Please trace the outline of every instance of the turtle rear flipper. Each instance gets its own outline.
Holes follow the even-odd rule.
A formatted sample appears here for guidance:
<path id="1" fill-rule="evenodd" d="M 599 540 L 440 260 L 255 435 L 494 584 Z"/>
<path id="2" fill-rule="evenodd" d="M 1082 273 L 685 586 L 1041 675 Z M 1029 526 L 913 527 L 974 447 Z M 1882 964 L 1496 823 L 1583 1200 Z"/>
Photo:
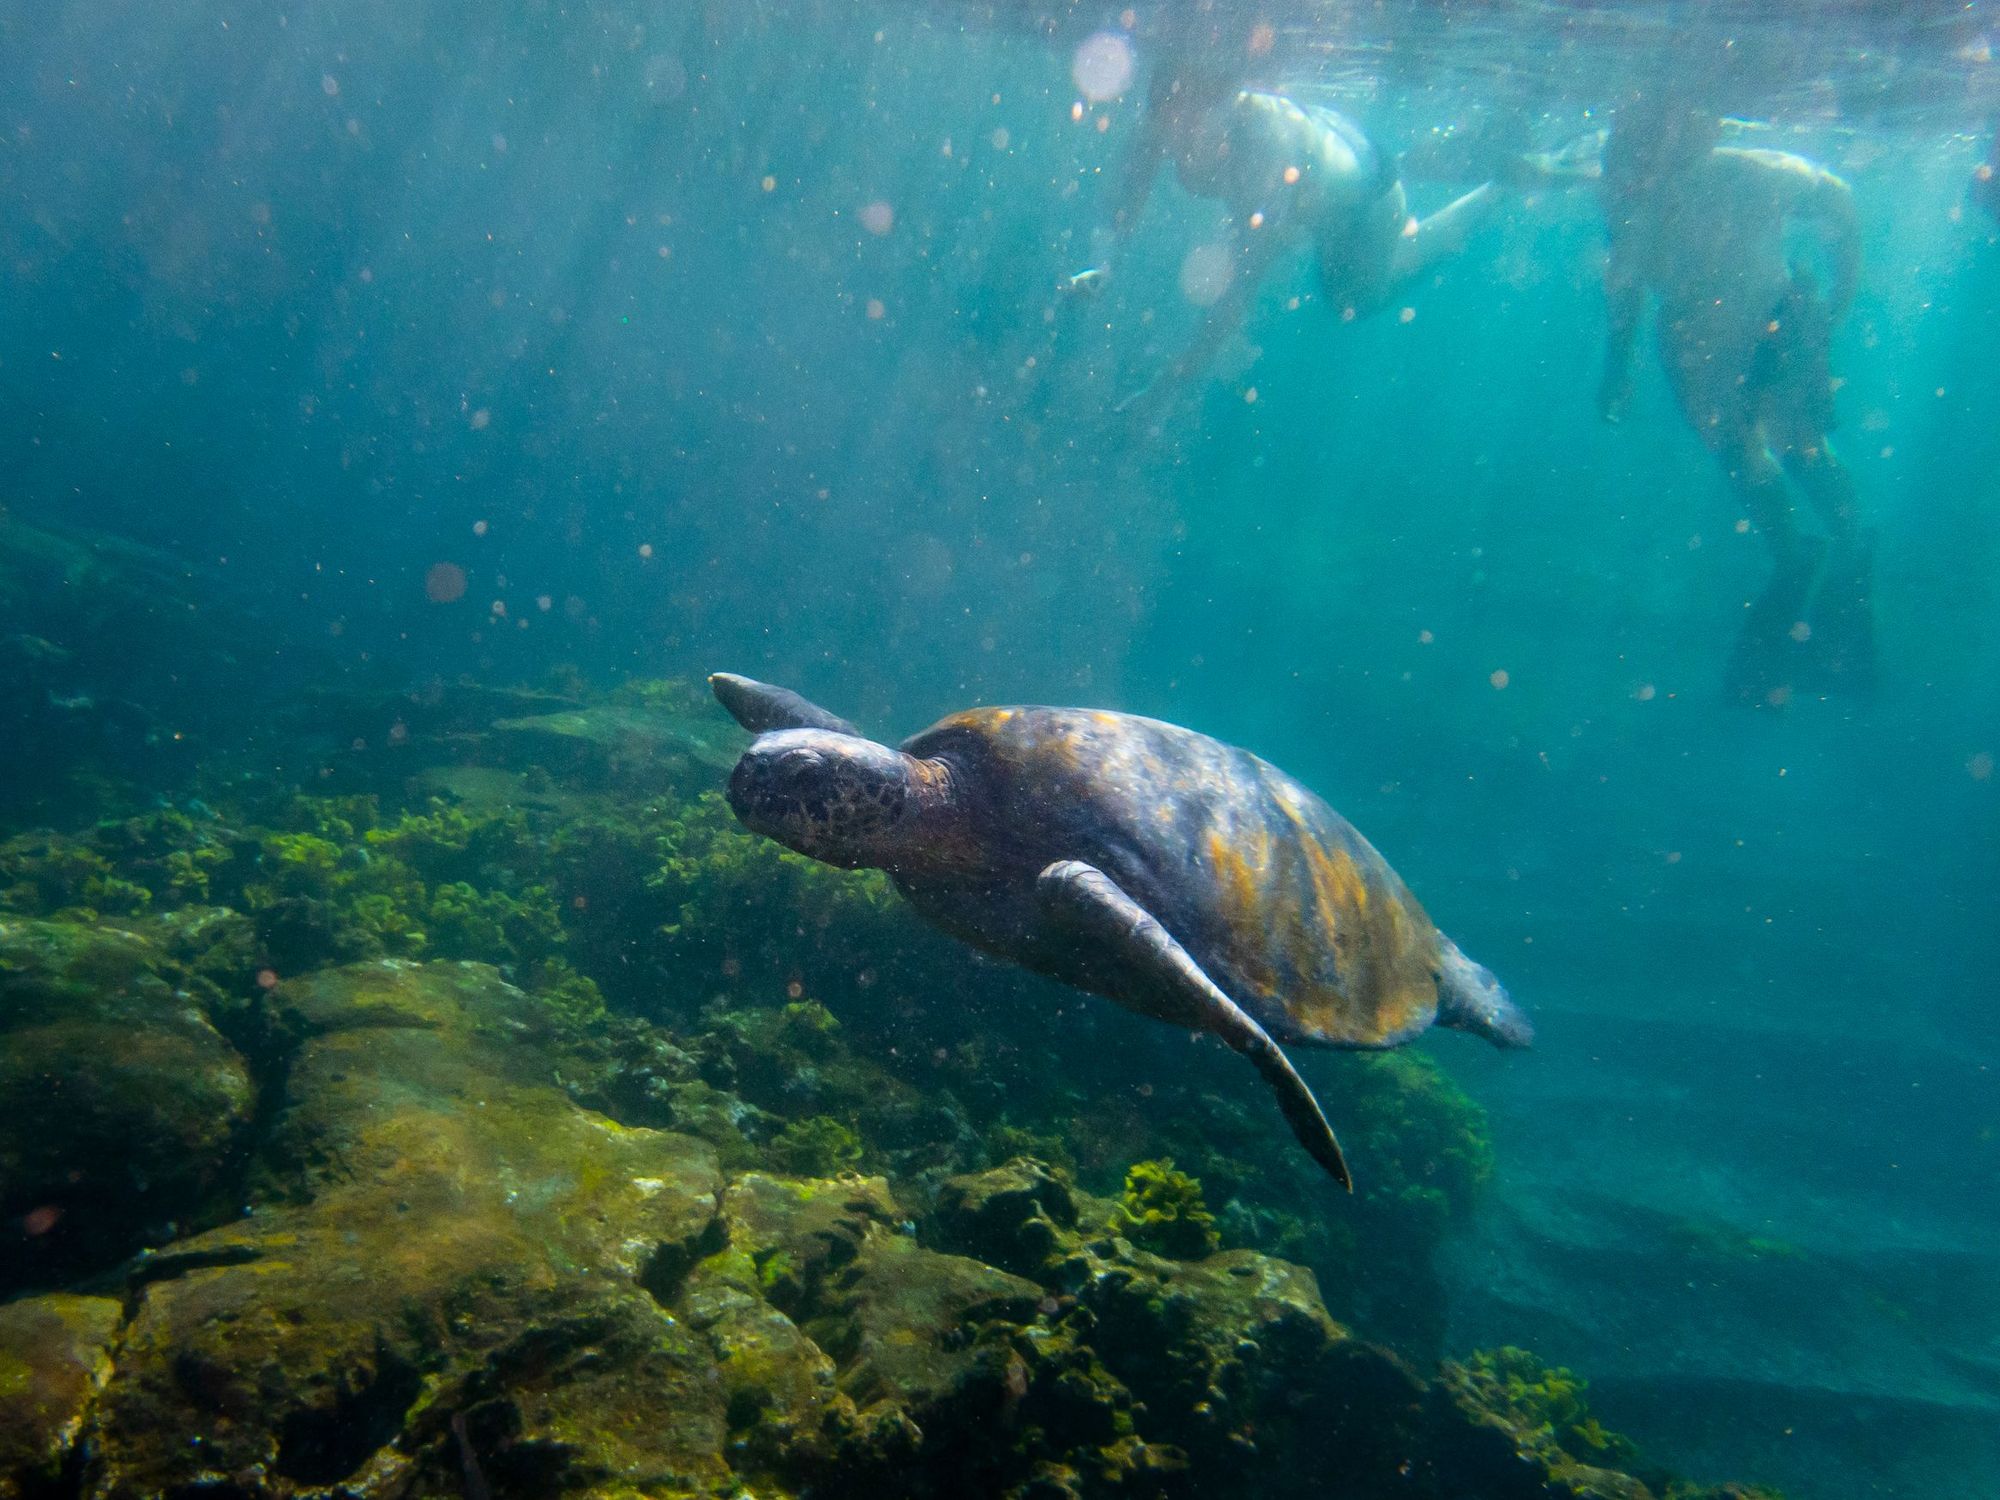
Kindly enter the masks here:
<path id="1" fill-rule="evenodd" d="M 707 679 L 716 698 L 744 729 L 756 735 L 783 729 L 816 729 L 866 739 L 856 726 L 809 702 L 795 692 L 730 673 L 714 673 Z"/>
<path id="2" fill-rule="evenodd" d="M 1311 1091 L 1264 1028 L 1221 991 L 1164 926 L 1103 872 L 1085 862 L 1070 860 L 1049 864 L 1037 878 L 1037 897 L 1044 910 L 1066 929 L 1094 945 L 1125 969 L 1147 1001 L 1139 1008 L 1152 1017 L 1211 1033 L 1252 1062 L 1273 1089 L 1286 1120 L 1305 1149 L 1341 1186 L 1352 1192 L 1352 1181 L 1339 1143 Z"/>
<path id="3" fill-rule="evenodd" d="M 1467 957 L 1451 940 L 1439 932 L 1440 958 L 1437 980 L 1438 998 L 1437 1024 L 1479 1035 L 1502 1048 L 1525 1048 L 1532 1044 L 1534 1028 L 1526 1014 L 1514 1003 L 1491 971 Z"/>

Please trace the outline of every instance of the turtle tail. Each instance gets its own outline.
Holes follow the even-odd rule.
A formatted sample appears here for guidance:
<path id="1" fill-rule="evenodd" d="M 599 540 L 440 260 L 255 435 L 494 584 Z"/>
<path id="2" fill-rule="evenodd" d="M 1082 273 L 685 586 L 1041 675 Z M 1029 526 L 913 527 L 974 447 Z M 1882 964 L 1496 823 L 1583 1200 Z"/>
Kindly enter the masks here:
<path id="1" fill-rule="evenodd" d="M 1492 972 L 1464 955 L 1452 941 L 1440 934 L 1442 953 L 1438 976 L 1438 1024 L 1474 1033 L 1503 1048 L 1524 1048 L 1532 1044 L 1535 1029 L 1525 1012 L 1514 1003 Z"/>

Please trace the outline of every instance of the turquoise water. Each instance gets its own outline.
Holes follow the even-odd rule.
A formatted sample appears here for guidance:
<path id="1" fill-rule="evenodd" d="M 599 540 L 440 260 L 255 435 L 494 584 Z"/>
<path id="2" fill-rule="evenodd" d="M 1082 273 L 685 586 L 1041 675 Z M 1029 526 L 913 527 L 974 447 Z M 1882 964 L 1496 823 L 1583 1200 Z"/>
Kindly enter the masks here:
<path id="1" fill-rule="evenodd" d="M 2000 1023 L 1996 1018 L 2000 596 L 2000 240 L 1968 192 L 2000 86 L 1982 46 L 1992 15 L 1795 7 L 1778 20 L 1709 9 L 1225 13 L 1274 30 L 1258 81 L 1348 110 L 1393 151 L 1468 119 L 1517 121 L 1545 149 L 1580 136 L 1665 53 L 1740 124 L 1729 139 L 1806 154 L 1852 183 L 1865 264 L 1858 301 L 1833 340 L 1840 444 L 1877 543 L 1878 692 L 1728 704 L 1723 663 L 1768 563 L 1643 346 L 1632 414 L 1598 421 L 1604 224 L 1590 183 L 1535 184 L 1385 313 L 1343 325 L 1303 255 L 1280 260 L 1208 370 L 1145 416 L 1114 412 L 1196 329 L 1183 260 L 1218 233 L 1221 209 L 1162 180 L 1111 288 L 1071 294 L 1144 109 L 1141 89 L 1085 104 L 1071 72 L 1079 46 L 1120 20 L 1093 7 L 750 5 L 239 5 L 0 5 L 0 515 L 147 558 L 136 598 L 78 605 L 79 577 L 6 601 L 5 631 L 60 647 L 59 666 L 18 645 L 7 663 L 7 832 L 79 821 L 73 761 L 178 798 L 207 761 L 305 769 L 324 746 L 258 738 L 327 694 L 736 671 L 791 686 L 891 741 L 968 704 L 1065 703 L 1153 714 L 1255 750 L 1320 792 L 1382 848 L 1437 920 L 1535 1015 L 1536 1049 L 1503 1057 L 1455 1035 L 1420 1042 L 1491 1114 L 1496 1180 L 1448 1248 L 1438 1309 L 1446 1352 L 1518 1343 L 1590 1377 L 1597 1413 L 1685 1472 L 1769 1481 L 1801 1496 L 1986 1496 L 2000 1459 Z M 1468 185 L 1413 181 L 1419 213 Z"/>

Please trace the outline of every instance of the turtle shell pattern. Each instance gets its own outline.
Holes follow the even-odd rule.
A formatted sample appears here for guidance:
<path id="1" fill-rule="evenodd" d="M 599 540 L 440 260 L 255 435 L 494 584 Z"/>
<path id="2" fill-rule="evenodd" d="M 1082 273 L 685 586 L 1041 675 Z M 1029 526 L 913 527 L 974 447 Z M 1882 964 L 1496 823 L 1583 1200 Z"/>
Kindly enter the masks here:
<path id="1" fill-rule="evenodd" d="M 1363 1048 L 1392 1047 L 1427 1029 L 1436 1017 L 1440 937 L 1422 907 L 1377 850 L 1319 797 L 1255 755 L 1184 728 L 1131 714 L 1038 707 L 994 707 L 953 714 L 900 746 L 910 756 L 947 761 L 966 823 L 955 840 L 974 880 L 1029 881 L 1051 860 L 1080 859 L 1097 866 L 1157 918 L 1218 984 L 1281 1041 Z"/>

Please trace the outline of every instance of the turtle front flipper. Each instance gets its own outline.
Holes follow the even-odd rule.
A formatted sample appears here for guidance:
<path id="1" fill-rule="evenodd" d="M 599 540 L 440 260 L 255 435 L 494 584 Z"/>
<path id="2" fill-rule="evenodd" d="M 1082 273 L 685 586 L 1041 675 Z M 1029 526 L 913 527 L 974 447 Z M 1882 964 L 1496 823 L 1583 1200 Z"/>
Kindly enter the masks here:
<path id="1" fill-rule="evenodd" d="M 708 682 L 716 698 L 744 729 L 756 734 L 785 729 L 815 729 L 862 738 L 866 738 L 856 726 L 809 702 L 794 692 L 731 673 L 711 673 Z"/>
<path id="2" fill-rule="evenodd" d="M 1339 1143 L 1311 1091 L 1264 1029 L 1220 989 L 1165 927 L 1101 870 L 1073 859 L 1049 864 L 1037 878 L 1037 897 L 1044 911 L 1066 930 L 1095 945 L 1133 980 L 1131 993 L 1112 997 L 1154 1018 L 1209 1032 L 1251 1061 L 1273 1089 L 1286 1120 L 1305 1149 L 1340 1185 L 1352 1192 L 1352 1182 Z"/>

